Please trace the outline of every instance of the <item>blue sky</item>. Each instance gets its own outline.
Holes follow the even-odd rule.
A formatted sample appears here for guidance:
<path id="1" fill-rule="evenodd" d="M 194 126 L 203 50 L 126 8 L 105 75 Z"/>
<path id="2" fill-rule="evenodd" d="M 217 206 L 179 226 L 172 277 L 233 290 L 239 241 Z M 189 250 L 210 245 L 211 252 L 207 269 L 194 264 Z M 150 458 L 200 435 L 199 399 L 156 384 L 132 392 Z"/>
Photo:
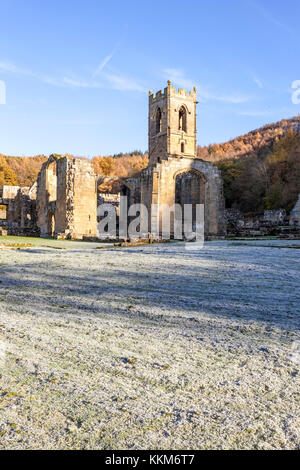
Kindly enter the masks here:
<path id="1" fill-rule="evenodd" d="M 6 105 L 0 105 L 0 153 L 12 155 L 26 155 L 58 153 L 69 153 L 88 156 L 112 154 L 135 149 L 147 150 L 147 137 L 148 89 L 155 91 L 165 87 L 169 78 L 175 86 L 191 89 L 196 84 L 198 91 L 198 143 L 202 145 L 225 141 L 262 125 L 299 114 L 300 106 L 292 103 L 292 82 L 300 79 L 299 60 L 300 38 L 299 26 L 300 4 L 299 0 L 184 0 L 139 1 L 63 0 L 0 0 L 1 27 L 0 32 L 0 80 L 6 84 Z"/>

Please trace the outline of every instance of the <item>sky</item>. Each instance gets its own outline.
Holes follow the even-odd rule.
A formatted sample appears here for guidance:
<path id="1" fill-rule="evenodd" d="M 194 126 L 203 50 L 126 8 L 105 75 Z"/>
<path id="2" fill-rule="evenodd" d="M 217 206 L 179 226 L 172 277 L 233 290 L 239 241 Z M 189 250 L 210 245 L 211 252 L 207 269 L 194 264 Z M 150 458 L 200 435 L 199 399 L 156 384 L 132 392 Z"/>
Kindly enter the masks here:
<path id="1" fill-rule="evenodd" d="M 149 2 L 130 0 L 124 1 L 80 0 L 0 0 L 0 104 L 0 149 L 0 153 L 11 155 L 29 155 L 63 153 L 92 157 L 136 150 L 148 150 L 148 92 L 163 89 L 169 78 L 174 86 L 189 89 L 197 85 L 198 106 L 197 113 L 198 145 L 223 142 L 270 122 L 300 114 L 300 102 L 293 103 L 293 83 L 300 80 L 299 50 L 300 46 L 300 0 L 153 0 Z"/>

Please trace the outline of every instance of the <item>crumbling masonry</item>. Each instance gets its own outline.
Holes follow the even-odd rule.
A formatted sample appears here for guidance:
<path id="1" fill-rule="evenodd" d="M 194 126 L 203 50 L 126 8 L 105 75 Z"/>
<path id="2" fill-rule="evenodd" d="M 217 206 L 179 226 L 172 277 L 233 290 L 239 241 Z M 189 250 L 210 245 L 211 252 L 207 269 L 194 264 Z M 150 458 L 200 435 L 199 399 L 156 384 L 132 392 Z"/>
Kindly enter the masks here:
<path id="1" fill-rule="evenodd" d="M 127 185 L 122 187 L 122 193 L 128 195 L 129 204 L 141 202 L 147 207 L 149 219 L 148 227 L 158 227 L 160 233 L 162 228 L 163 210 L 164 205 L 171 207 L 176 203 L 183 208 L 185 204 L 191 204 L 194 209 L 197 204 L 204 204 L 205 220 L 205 234 L 206 238 L 225 236 L 223 185 L 220 171 L 212 164 L 196 158 L 196 109 L 197 101 L 195 88 L 189 93 L 182 89 L 177 90 L 168 81 L 168 86 L 154 95 L 150 90 L 149 95 L 149 167 L 143 170 L 138 178 L 131 178 L 126 180 Z"/>
<path id="2" fill-rule="evenodd" d="M 182 89 L 176 90 L 169 81 L 167 87 L 155 94 L 149 91 L 149 165 L 138 177 L 124 179 L 121 183 L 120 194 L 127 197 L 129 207 L 135 203 L 141 203 L 148 209 L 148 228 L 156 226 L 161 233 L 163 210 L 164 206 L 172 207 L 176 203 L 184 208 L 184 204 L 191 204 L 194 210 L 197 204 L 203 204 L 205 213 L 205 238 L 221 237 L 225 234 L 223 187 L 220 172 L 215 166 L 196 157 L 196 109 L 197 101 L 195 88 L 189 93 Z M 86 159 L 65 156 L 61 157 L 53 155 L 43 165 L 33 188 L 15 188 L 7 206 L 5 227 L 8 233 L 21 234 L 37 234 L 62 238 L 80 239 L 97 237 L 97 199 L 100 204 L 106 199 L 97 193 L 98 181 L 105 177 L 95 175 L 91 162 Z M 119 196 L 111 203 L 116 205 Z"/>
<path id="3" fill-rule="evenodd" d="M 60 238 L 82 239 L 84 237 L 97 237 L 97 198 L 96 177 L 91 164 L 88 160 L 66 156 L 62 157 L 51 156 L 48 161 L 44 163 L 38 177 L 37 186 L 37 222 L 41 236 L 56 236 Z"/>

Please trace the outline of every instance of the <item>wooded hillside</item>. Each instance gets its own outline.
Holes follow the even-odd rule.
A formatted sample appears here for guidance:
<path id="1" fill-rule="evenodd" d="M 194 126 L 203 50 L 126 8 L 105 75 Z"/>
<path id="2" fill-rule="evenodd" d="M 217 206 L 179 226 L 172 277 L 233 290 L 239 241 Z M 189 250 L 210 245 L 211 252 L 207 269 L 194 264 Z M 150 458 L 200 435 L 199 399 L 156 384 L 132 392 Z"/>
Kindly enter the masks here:
<path id="1" fill-rule="evenodd" d="M 42 165 L 48 158 L 44 156 L 24 157 L 15 157 L 5 156 L 0 153 L 0 188 L 5 184 L 9 185 L 24 186 L 31 186 L 36 180 L 39 172 Z"/>
<path id="2" fill-rule="evenodd" d="M 291 131 L 298 133 L 300 133 L 300 116 L 289 119 L 282 120 L 276 123 L 267 124 L 260 128 L 221 144 L 213 144 L 204 147 L 198 146 L 197 149 L 197 156 L 207 161 L 214 162 L 225 159 L 236 159 L 242 157 L 257 155 L 263 156 L 267 154 L 279 140 Z"/>
<path id="3" fill-rule="evenodd" d="M 296 203 L 300 189 L 300 134 L 292 131 L 279 140 L 268 150 L 264 149 L 260 152 L 254 153 L 250 155 L 232 159 L 226 159 L 220 160 L 215 163 L 222 172 L 224 184 L 224 193 L 227 208 L 236 208 L 245 213 L 253 212 L 257 214 L 261 213 L 266 209 L 278 209 L 283 208 L 290 211 Z"/>
<path id="4" fill-rule="evenodd" d="M 13 157 L 0 154 L 0 189 L 5 184 L 9 185 L 26 186 L 31 186 L 36 180 L 42 164 L 49 158 L 45 156 L 23 157 Z M 96 173 L 108 176 L 129 177 L 138 175 L 148 164 L 148 154 L 139 151 L 135 151 L 130 153 L 111 156 L 97 156 L 91 159 Z"/>
<path id="5" fill-rule="evenodd" d="M 245 213 L 261 213 L 265 209 L 273 209 L 284 208 L 289 212 L 296 202 L 300 189 L 300 116 L 284 120 L 277 123 L 269 124 L 222 144 L 214 144 L 204 147 L 198 146 L 197 151 L 197 156 L 218 166 L 222 172 L 224 181 L 224 192 L 227 208 L 236 208 Z M 0 188 L 5 184 L 25 186 L 30 186 L 36 179 L 41 166 L 47 157 L 43 156 L 27 157 L 9 157 L 0 154 Z M 122 178 L 136 176 L 148 165 L 148 154 L 138 151 L 134 151 L 129 153 L 106 156 L 97 156 L 92 159 L 95 172 L 106 176 L 117 176 Z"/>

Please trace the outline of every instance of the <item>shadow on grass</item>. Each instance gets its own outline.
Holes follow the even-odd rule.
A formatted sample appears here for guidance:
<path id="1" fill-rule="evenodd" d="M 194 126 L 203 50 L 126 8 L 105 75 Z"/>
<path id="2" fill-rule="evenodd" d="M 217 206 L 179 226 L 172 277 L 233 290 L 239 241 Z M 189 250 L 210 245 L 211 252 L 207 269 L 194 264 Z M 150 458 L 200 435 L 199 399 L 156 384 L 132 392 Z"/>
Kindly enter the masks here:
<path id="1" fill-rule="evenodd" d="M 96 267 L 99 260 L 96 254 L 92 259 L 95 264 L 92 271 L 78 265 L 75 271 L 64 272 L 64 266 L 51 265 L 51 257 L 47 262 L 50 270 L 45 270 L 45 264 L 36 259 L 34 263 L 8 264 L 0 266 L 0 295 L 3 301 L 26 305 L 36 312 L 45 311 L 68 314 L 75 310 L 82 311 L 86 314 L 102 314 L 115 317 L 119 316 L 124 320 L 148 321 L 172 324 L 185 328 L 188 322 L 190 327 L 200 328 L 203 315 L 213 320 L 224 318 L 244 322 L 258 321 L 270 325 L 278 326 L 285 329 L 298 329 L 300 314 L 299 277 L 289 277 L 287 286 L 284 281 L 285 271 L 283 265 L 281 270 L 276 266 L 273 270 L 270 257 L 267 266 L 257 261 L 254 269 L 246 272 L 226 267 L 205 269 L 195 266 L 190 268 L 184 264 L 177 274 L 157 272 L 155 270 L 135 272 L 130 267 L 116 270 L 116 266 L 106 266 L 105 270 Z M 166 254 L 170 256 L 170 264 L 174 255 L 171 250 L 161 250 L 158 255 Z M 123 254 L 135 254 L 141 250 L 123 250 Z M 35 254 L 45 253 L 45 250 L 34 249 Z M 105 307 L 100 301 L 106 299 Z M 159 262 L 159 256 L 153 260 Z"/>

